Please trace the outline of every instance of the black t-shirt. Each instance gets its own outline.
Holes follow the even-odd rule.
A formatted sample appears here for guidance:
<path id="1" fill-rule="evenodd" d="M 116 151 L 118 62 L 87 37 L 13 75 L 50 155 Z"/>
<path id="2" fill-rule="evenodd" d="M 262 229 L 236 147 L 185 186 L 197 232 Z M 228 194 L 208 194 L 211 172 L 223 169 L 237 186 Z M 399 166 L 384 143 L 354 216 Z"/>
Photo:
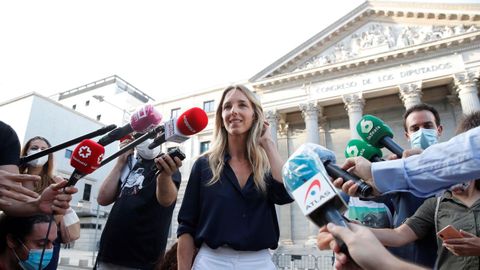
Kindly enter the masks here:
<path id="1" fill-rule="evenodd" d="M 125 179 L 119 181 L 119 194 L 113 206 L 102 234 L 99 255 L 99 261 L 115 264 L 128 267 L 146 269 L 152 269 L 158 261 L 159 257 L 165 250 L 170 225 L 175 203 L 168 207 L 164 207 L 159 204 L 156 197 L 156 180 L 153 160 L 144 160 L 140 159 L 130 171 Z M 173 174 L 172 178 L 178 190 L 180 183 L 181 177 L 178 171 Z"/>
<path id="2" fill-rule="evenodd" d="M 18 165 L 19 163 L 20 149 L 20 145 L 18 137 L 15 131 L 8 125 L 0 121 L 0 165 Z"/>

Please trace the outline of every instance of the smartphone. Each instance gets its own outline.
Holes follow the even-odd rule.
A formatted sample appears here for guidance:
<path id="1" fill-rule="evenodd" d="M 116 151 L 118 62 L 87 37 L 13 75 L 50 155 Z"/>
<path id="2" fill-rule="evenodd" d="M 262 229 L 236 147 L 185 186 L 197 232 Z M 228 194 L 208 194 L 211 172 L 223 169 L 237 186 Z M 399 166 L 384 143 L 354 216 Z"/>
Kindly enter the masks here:
<path id="1" fill-rule="evenodd" d="M 448 225 L 437 233 L 437 236 L 443 240 L 445 240 L 455 238 L 463 238 L 462 234 L 454 227 L 452 225 Z"/>
<path id="2" fill-rule="evenodd" d="M 184 160 L 186 156 L 185 155 L 180 149 L 179 147 L 176 147 L 172 149 L 167 153 L 173 160 L 174 157 L 178 157 L 180 160 Z"/>
<path id="3" fill-rule="evenodd" d="M 183 160 L 186 158 L 185 154 L 181 151 L 179 147 L 175 147 L 169 151 L 168 152 L 167 154 L 173 159 L 175 158 L 173 157 L 177 157 L 181 160 Z M 162 169 L 157 169 L 156 165 L 154 163 L 152 166 L 152 170 L 158 170 L 159 173 L 160 171 L 161 173 Z M 161 153 L 158 157 L 160 157 L 165 154 L 163 153 Z"/>

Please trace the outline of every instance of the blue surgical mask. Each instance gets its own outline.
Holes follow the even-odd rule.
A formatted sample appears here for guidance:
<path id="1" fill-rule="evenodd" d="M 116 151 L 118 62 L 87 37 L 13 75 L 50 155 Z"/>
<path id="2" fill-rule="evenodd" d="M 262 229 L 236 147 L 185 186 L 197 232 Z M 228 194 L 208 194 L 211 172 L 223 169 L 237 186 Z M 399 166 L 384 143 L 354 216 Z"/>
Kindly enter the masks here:
<path id="1" fill-rule="evenodd" d="M 19 258 L 15 251 L 14 252 L 15 255 L 19 261 L 19 264 L 23 270 L 38 270 L 39 268 L 41 258 L 43 249 L 29 249 L 29 253 L 27 259 L 23 261 Z M 44 269 L 50 262 L 52 258 L 53 254 L 53 248 L 51 249 L 45 249 L 41 267 L 40 269 Z M 28 249 L 23 243 L 22 244 L 26 249 Z"/>
<path id="2" fill-rule="evenodd" d="M 432 145 L 437 143 L 438 142 L 437 131 L 436 129 L 428 129 L 420 128 L 419 130 L 410 135 L 410 139 L 411 147 L 414 148 L 418 148 L 425 149 Z"/>

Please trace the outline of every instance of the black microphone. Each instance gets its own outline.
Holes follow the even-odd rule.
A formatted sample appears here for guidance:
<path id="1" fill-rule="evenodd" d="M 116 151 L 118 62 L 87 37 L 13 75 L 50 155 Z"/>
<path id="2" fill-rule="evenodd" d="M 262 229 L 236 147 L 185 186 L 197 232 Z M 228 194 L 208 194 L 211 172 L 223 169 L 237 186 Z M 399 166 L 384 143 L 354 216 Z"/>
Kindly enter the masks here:
<path id="1" fill-rule="evenodd" d="M 314 144 L 309 144 L 312 149 L 318 156 L 322 162 L 325 167 L 327 172 L 332 178 L 336 178 L 341 177 L 346 181 L 351 180 L 358 184 L 357 194 L 363 197 L 370 197 L 373 191 L 373 188 L 358 177 L 342 169 L 336 165 L 336 158 L 333 152 L 326 148 L 322 146 Z"/>
<path id="2" fill-rule="evenodd" d="M 112 124 L 101 128 L 93 132 L 83 135 L 79 137 L 60 144 L 46 149 L 44 150 L 28 156 L 22 157 L 20 159 L 20 165 L 22 165 L 28 163 L 28 162 L 49 154 L 65 148 L 78 143 L 86 139 L 89 139 L 98 136 L 102 135 L 116 128 L 116 127 L 117 126 Z"/>
<path id="3" fill-rule="evenodd" d="M 99 167 L 103 166 L 121 155 L 126 152 L 148 139 L 154 138 L 158 135 L 156 134 L 163 131 L 163 126 L 157 126 L 146 133 L 137 138 L 133 141 L 128 144 L 124 147 L 118 150 L 118 151 L 107 158 L 103 159 Z"/>

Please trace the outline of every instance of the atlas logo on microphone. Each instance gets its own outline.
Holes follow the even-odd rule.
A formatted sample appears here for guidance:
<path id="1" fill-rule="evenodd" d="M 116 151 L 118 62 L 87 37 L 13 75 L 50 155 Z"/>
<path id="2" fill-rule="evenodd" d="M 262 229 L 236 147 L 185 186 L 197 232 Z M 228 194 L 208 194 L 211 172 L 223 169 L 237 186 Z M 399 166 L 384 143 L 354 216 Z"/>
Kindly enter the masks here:
<path id="1" fill-rule="evenodd" d="M 307 215 L 334 197 L 335 197 L 335 192 L 333 188 L 330 184 L 327 176 L 320 172 L 314 176 L 307 181 L 291 193 L 299 205 L 303 213 Z"/>
<path id="2" fill-rule="evenodd" d="M 328 190 L 322 193 L 321 184 L 319 180 L 315 178 L 308 188 L 304 200 L 305 210 L 308 211 L 311 209 L 315 209 L 332 193 Z"/>

